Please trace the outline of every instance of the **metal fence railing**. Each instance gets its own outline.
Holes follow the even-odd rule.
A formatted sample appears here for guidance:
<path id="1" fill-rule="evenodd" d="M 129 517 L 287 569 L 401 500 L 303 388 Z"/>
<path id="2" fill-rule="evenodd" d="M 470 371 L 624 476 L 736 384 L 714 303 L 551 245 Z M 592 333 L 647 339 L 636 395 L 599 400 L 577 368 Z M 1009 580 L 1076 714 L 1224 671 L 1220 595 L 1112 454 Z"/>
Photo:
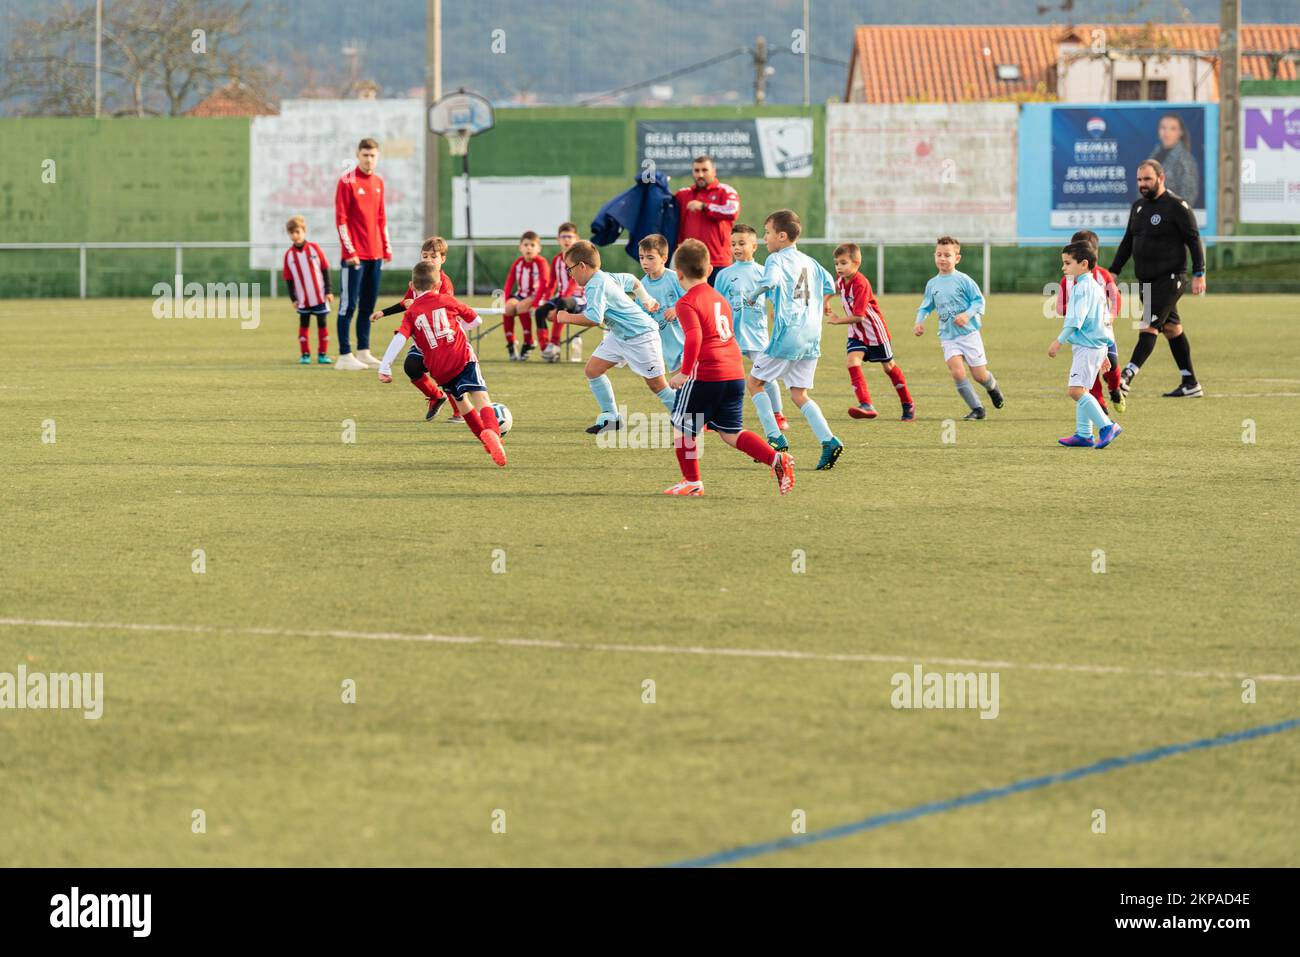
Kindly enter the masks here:
<path id="1" fill-rule="evenodd" d="M 1246 279 L 1226 285 L 1215 283 L 1217 289 L 1229 291 L 1247 291 L 1236 286 L 1276 287 L 1277 292 L 1300 287 L 1300 235 L 1268 235 L 1260 236 L 1204 236 L 1212 273 L 1220 268 L 1243 269 L 1249 266 L 1257 274 L 1262 266 L 1276 266 L 1277 277 Z M 283 243 L 172 241 L 160 242 L 0 243 L 0 251 L 44 253 L 48 251 L 76 251 L 78 255 L 78 295 L 87 299 L 91 253 L 102 251 L 169 250 L 174 254 L 174 273 L 183 276 L 186 251 L 271 249 L 278 253 L 285 248 Z M 994 237 L 967 241 L 963 247 L 966 271 L 972 272 L 977 259 L 984 291 L 994 291 L 995 262 L 999 256 L 1024 257 L 1033 254 L 1041 258 L 1063 243 L 1061 237 Z M 801 237 L 799 245 L 829 264 L 831 250 L 841 242 L 854 241 L 863 249 L 865 263 L 870 263 L 869 250 L 875 254 L 873 284 L 878 294 L 894 288 L 888 280 L 886 249 L 932 246 L 934 237 L 849 238 Z M 511 239 L 448 239 L 451 249 L 464 251 L 464 288 L 470 296 L 477 293 L 476 268 L 482 269 L 479 259 L 487 251 L 506 250 L 509 258 L 518 241 Z M 419 244 L 398 243 L 394 245 L 394 262 L 403 265 L 419 261 Z M 281 268 L 272 266 L 266 273 L 270 295 L 277 295 Z M 1247 251 L 1271 246 L 1283 247 L 1280 255 L 1251 257 Z M 919 251 L 912 264 L 922 271 L 927 268 Z M 617 268 L 627 271 L 637 267 L 620 259 Z M 621 251 L 623 240 L 605 249 L 607 256 L 614 250 Z M 4 276 L 3 261 L 0 257 L 0 277 Z M 255 275 L 250 267 L 243 274 Z M 1103 250 L 1102 263 L 1108 260 Z M 10 289 L 6 295 L 21 291 Z"/>

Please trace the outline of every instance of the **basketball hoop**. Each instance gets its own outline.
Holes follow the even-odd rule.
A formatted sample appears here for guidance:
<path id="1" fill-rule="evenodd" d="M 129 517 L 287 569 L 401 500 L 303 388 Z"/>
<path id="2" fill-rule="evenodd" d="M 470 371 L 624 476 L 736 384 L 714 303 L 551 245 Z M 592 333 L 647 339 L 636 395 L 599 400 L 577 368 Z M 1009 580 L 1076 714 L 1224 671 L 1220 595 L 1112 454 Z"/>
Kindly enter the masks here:
<path id="1" fill-rule="evenodd" d="M 428 127 L 430 132 L 442 136 L 446 140 L 450 156 L 460 158 L 461 176 L 465 184 L 464 196 L 465 238 L 471 240 L 469 252 L 471 261 L 469 273 L 471 288 L 473 272 L 472 265 L 473 254 L 471 216 L 471 184 L 468 153 L 469 141 L 473 137 L 494 127 L 494 112 L 490 102 L 483 96 L 467 91 L 462 88 L 430 105 L 428 112 Z"/>
<path id="2" fill-rule="evenodd" d="M 454 156 L 466 156 L 469 138 L 491 129 L 494 125 L 494 111 L 489 101 L 480 95 L 461 89 L 444 97 L 430 107 L 428 117 L 430 131 L 447 139 L 450 154 Z"/>
<path id="3" fill-rule="evenodd" d="M 450 156 L 461 157 L 466 156 L 470 139 L 474 132 L 469 129 L 462 128 L 448 131 L 442 134 L 447 142 Z"/>

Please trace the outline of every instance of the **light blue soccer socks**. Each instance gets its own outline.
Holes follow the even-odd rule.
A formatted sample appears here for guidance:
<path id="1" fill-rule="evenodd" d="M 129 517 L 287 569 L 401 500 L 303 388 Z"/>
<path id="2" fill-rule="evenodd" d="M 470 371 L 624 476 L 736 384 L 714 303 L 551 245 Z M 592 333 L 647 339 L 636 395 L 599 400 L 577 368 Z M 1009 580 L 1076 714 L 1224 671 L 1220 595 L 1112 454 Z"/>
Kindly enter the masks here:
<path id="1" fill-rule="evenodd" d="M 1085 437 L 1092 437 L 1094 425 L 1099 433 L 1103 428 L 1112 424 L 1111 420 L 1106 416 L 1095 398 L 1090 393 L 1086 393 L 1076 402 L 1076 434 Z"/>
<path id="2" fill-rule="evenodd" d="M 834 435 L 819 407 L 813 400 L 809 399 L 800 409 L 820 442 L 825 443 L 833 439 Z"/>
<path id="3" fill-rule="evenodd" d="M 666 386 L 664 389 L 657 393 L 657 396 L 664 405 L 669 413 L 673 412 L 677 394 L 676 390 Z"/>
<path id="4" fill-rule="evenodd" d="M 960 381 L 955 384 L 956 389 L 971 410 L 974 411 L 982 409 L 982 405 L 975 392 L 969 378 Z"/>
<path id="5" fill-rule="evenodd" d="M 775 414 L 780 414 L 783 410 L 783 406 L 781 394 L 778 382 L 770 381 L 764 387 L 764 392 L 768 396 L 772 409 Z"/>
<path id="6" fill-rule="evenodd" d="M 782 433 L 776 421 L 772 403 L 766 391 L 760 391 L 750 397 L 757 411 L 765 436 L 770 439 L 780 436 Z"/>
<path id="7" fill-rule="evenodd" d="M 612 384 L 606 375 L 602 375 L 593 379 L 588 379 L 589 386 L 601 410 L 601 414 L 598 418 L 598 424 L 603 424 L 607 421 L 617 419 L 617 409 Z"/>

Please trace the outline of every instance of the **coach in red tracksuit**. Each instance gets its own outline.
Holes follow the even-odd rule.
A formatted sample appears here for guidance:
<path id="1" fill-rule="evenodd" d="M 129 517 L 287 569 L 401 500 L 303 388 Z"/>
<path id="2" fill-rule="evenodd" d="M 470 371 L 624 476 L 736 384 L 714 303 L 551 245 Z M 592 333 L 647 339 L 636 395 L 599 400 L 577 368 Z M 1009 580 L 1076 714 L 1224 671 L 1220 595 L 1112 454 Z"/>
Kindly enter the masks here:
<path id="1" fill-rule="evenodd" d="M 681 189 L 674 194 L 679 213 L 677 246 L 687 239 L 696 239 L 704 243 L 709 253 L 712 269 L 707 282 L 712 286 L 720 270 L 734 262 L 730 247 L 731 230 L 740 210 L 738 195 L 732 187 L 718 181 L 713 160 L 707 156 L 700 156 L 694 159 L 692 166 L 693 186 Z"/>
<path id="2" fill-rule="evenodd" d="M 341 293 L 337 324 L 340 356 L 335 368 L 356 370 L 380 365 L 378 359 L 372 356 L 369 347 L 370 325 L 369 318 L 374 311 L 379 288 L 382 263 L 392 259 L 392 251 L 387 228 L 383 181 L 375 171 L 380 147 L 374 139 L 366 138 L 360 141 L 357 152 L 357 166 L 343 175 L 338 182 L 335 199 L 336 223 L 341 245 Z M 357 353 L 353 356 L 349 330 L 354 311 L 357 315 Z"/>

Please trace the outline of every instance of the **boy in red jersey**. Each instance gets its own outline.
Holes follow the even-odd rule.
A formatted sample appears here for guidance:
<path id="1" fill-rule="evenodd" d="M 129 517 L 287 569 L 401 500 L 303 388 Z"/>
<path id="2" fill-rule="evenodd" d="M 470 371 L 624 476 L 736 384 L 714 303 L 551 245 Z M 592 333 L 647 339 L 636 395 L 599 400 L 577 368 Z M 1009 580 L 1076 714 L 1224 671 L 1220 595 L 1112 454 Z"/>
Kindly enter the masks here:
<path id="1" fill-rule="evenodd" d="M 391 367 L 409 337 L 413 337 L 420 349 L 426 369 L 431 377 L 450 392 L 466 423 L 498 466 L 505 467 L 506 457 L 501 441 L 499 425 L 478 366 L 478 361 L 465 335 L 465 330 L 472 328 L 482 320 L 471 308 L 450 297 L 434 292 L 435 272 L 430 263 L 420 263 L 413 269 L 411 284 L 415 296 L 381 362 L 379 376 L 381 382 L 392 382 Z"/>
<path id="2" fill-rule="evenodd" d="M 428 399 L 425 421 L 432 420 L 446 400 L 446 396 L 428 375 L 418 345 L 413 343 L 404 361 L 404 370 L 413 386 Z M 431 265 L 436 273 L 435 289 L 440 295 L 454 296 L 454 285 L 443 269 L 448 249 L 445 239 L 439 236 L 426 238 L 421 247 L 420 261 Z M 369 320 L 373 323 L 381 318 L 404 312 L 413 303 L 416 294 L 410 284 L 400 301 L 372 314 Z M 453 418 L 460 418 L 457 413 Z"/>
<path id="3" fill-rule="evenodd" d="M 745 375 L 740 350 L 733 335 L 731 309 L 726 299 L 706 283 L 711 270 L 709 248 L 699 240 L 687 239 L 677 248 L 673 262 L 685 293 L 676 303 L 677 321 L 681 323 L 685 339 L 682 367 L 669 383 L 678 392 L 672 415 L 674 445 L 683 480 L 666 490 L 664 494 L 696 497 L 704 495 L 700 477 L 698 435 L 710 426 L 727 444 L 747 454 L 757 462 L 770 467 L 776 477 L 780 494 L 787 494 L 794 485 L 793 459 L 788 453 L 776 451 L 758 434 L 744 430 L 742 422 L 745 396 Z"/>
<path id="4" fill-rule="evenodd" d="M 522 234 L 519 246 L 520 255 L 511 265 L 504 288 L 503 328 L 511 361 L 526 361 L 533 347 L 532 311 L 550 297 L 551 273 L 549 264 L 541 254 L 541 244 L 537 233 L 530 230 Z M 520 318 L 524 331 L 524 346 L 517 354 L 515 347 L 514 322 L 516 315 Z M 544 351 L 550 341 L 544 323 L 539 328 L 539 338 Z"/>
<path id="5" fill-rule="evenodd" d="M 849 324 L 846 348 L 848 372 L 859 404 L 847 410 L 852 418 L 873 419 L 878 414 L 873 406 L 863 370 L 863 362 L 878 362 L 896 390 L 902 407 L 902 421 L 915 421 L 915 407 L 903 373 L 893 360 L 891 337 L 869 281 L 860 271 L 861 255 L 859 247 L 853 243 L 843 243 L 834 250 L 836 282 L 846 314 L 843 318 L 833 316 L 827 301 L 825 311 L 827 324 Z"/>
<path id="6" fill-rule="evenodd" d="M 304 216 L 297 215 L 290 218 L 285 226 L 293 244 L 285 253 L 282 277 L 287 281 L 289 296 L 299 313 L 299 326 L 300 364 L 310 364 L 309 332 L 310 320 L 313 315 L 317 318 L 317 363 L 331 364 L 328 354 L 329 339 L 328 316 L 333 297 L 330 284 L 328 261 L 318 244 L 306 241 L 306 225 Z"/>
<path id="7" fill-rule="evenodd" d="M 553 312 L 557 314 L 550 327 L 549 345 L 542 348 L 543 359 L 548 362 L 558 362 L 561 358 L 560 350 L 563 343 L 563 322 L 558 317 L 558 311 L 577 313 L 584 311 L 583 290 L 571 275 L 564 257 L 568 249 L 579 240 L 578 226 L 571 222 L 564 222 L 557 229 L 557 242 L 561 251 L 551 260 L 552 282 L 549 299 L 535 309 L 534 313 L 539 331 L 547 329 L 546 322 Z"/>
<path id="8" fill-rule="evenodd" d="M 1108 354 L 1109 368 L 1100 375 L 1089 390 L 1104 412 L 1108 411 L 1102 388 L 1103 378 L 1108 389 L 1115 412 L 1124 412 L 1126 408 L 1124 393 L 1120 388 L 1120 370 L 1117 350 Z M 1121 305 L 1121 294 L 1112 274 L 1097 262 L 1092 271 L 1092 275 L 1104 289 L 1109 306 L 1110 333 L 1114 341 L 1113 321 L 1118 317 Z M 1080 230 L 1073 234 L 1070 243 L 1085 242 L 1090 246 L 1095 256 L 1099 253 L 1099 237 L 1092 230 Z M 1063 275 L 1059 283 L 1057 301 L 1057 314 L 1065 317 L 1071 285 Z"/>

